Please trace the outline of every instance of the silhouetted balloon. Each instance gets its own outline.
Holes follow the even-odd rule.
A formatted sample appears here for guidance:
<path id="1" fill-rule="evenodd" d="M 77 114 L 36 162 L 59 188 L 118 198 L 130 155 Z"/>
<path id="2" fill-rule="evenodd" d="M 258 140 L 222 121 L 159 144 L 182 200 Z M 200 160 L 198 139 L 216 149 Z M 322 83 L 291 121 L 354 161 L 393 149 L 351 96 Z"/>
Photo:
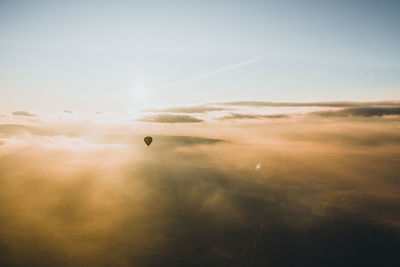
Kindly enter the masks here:
<path id="1" fill-rule="evenodd" d="M 144 142 L 149 146 L 152 142 L 153 139 L 151 138 L 153 137 L 147 136 L 144 138 Z"/>

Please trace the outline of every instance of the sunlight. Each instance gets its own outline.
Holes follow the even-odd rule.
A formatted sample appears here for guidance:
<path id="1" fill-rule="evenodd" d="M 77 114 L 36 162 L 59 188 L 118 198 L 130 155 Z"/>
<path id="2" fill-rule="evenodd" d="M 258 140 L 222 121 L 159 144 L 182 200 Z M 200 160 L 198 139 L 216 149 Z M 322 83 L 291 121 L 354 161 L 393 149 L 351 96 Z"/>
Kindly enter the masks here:
<path id="1" fill-rule="evenodd" d="M 149 104 L 150 95 L 150 91 L 147 86 L 146 86 L 141 82 L 136 82 L 133 88 L 130 92 L 130 98 L 134 107 L 137 108 L 142 108 Z"/>

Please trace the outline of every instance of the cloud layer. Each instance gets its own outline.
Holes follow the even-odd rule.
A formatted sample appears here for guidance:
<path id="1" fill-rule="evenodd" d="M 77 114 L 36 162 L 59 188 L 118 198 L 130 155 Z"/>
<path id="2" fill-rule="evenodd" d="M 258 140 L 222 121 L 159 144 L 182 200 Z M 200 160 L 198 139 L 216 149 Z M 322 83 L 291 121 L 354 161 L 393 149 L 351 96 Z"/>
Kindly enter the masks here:
<path id="1" fill-rule="evenodd" d="M 237 116 L 238 120 L 228 119 L 221 120 L 209 118 L 207 122 L 171 125 L 160 123 L 147 126 L 129 119 L 104 123 L 101 119 L 108 114 L 94 115 L 91 123 L 65 120 L 0 125 L 0 266 L 313 266 L 397 266 L 400 243 L 400 183 L 398 171 L 400 166 L 400 122 L 398 117 L 352 115 L 348 116 L 317 116 L 313 113 L 267 120 L 261 106 L 255 114 L 243 109 L 216 116 Z M 150 133 L 154 140 L 149 148 L 143 142 L 143 136 Z M 328 111 L 335 112 L 350 109 L 346 107 Z M 283 114 L 279 107 L 273 114 Z"/>
<path id="2" fill-rule="evenodd" d="M 315 112 L 315 114 L 323 116 L 350 116 L 371 117 L 375 116 L 394 115 L 400 115 L 400 107 L 363 107 L 361 108 L 349 108 L 336 111 L 323 111 Z"/>
<path id="3" fill-rule="evenodd" d="M 171 107 L 162 109 L 150 109 L 143 111 L 153 113 L 146 116 L 141 120 L 151 122 L 151 121 L 160 122 L 195 122 L 212 119 L 223 120 L 257 119 L 261 120 L 266 118 L 273 119 L 280 119 L 289 117 L 293 115 L 306 114 L 310 113 L 326 117 L 344 117 L 348 116 L 367 117 L 393 115 L 400 115 L 400 101 L 355 102 L 300 102 L 296 103 L 290 102 L 276 102 L 254 101 L 238 101 L 236 102 L 230 102 L 212 103 L 194 106 Z M 202 113 L 202 119 L 197 118 L 198 113 Z"/>
<path id="4" fill-rule="evenodd" d="M 288 107 L 353 107 L 362 106 L 366 107 L 373 106 L 387 106 L 400 105 L 399 101 L 387 101 L 365 102 L 277 102 L 255 101 L 238 101 L 234 102 L 227 102 L 215 103 L 217 104 L 231 106 L 254 106 L 261 107 L 259 106 L 281 107 L 279 106 Z"/>

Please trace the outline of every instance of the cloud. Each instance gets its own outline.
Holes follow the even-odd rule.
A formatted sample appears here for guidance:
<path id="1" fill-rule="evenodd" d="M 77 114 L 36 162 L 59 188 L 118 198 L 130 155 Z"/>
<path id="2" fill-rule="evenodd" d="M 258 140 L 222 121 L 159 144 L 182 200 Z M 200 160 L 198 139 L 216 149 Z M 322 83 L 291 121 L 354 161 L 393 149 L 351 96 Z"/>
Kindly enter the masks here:
<path id="1" fill-rule="evenodd" d="M 35 136 L 46 137 L 46 143 L 49 139 L 47 137 L 65 138 L 63 139 L 53 139 L 56 140 L 69 140 L 74 143 L 79 138 L 86 141 L 87 143 L 111 145 L 113 144 L 128 145 L 143 146 L 143 135 L 121 134 L 107 134 L 87 133 L 85 129 L 80 133 L 77 131 L 73 133 L 69 131 L 57 131 L 55 130 L 16 124 L 2 124 L 0 127 L 0 136 L 8 137 L 12 136 L 20 138 L 23 138 L 24 134 L 28 133 Z M 154 149 L 161 148 L 172 148 L 185 146 L 200 145 L 223 143 L 227 142 L 226 140 L 214 138 L 210 138 L 199 136 L 189 136 L 167 135 L 153 135 L 153 143 L 151 147 Z M 62 142 L 66 144 L 66 141 Z"/>
<path id="2" fill-rule="evenodd" d="M 358 108 L 351 108 L 333 111 L 323 111 L 313 112 L 313 115 L 314 114 L 327 117 L 345 117 L 349 116 L 368 117 L 379 116 L 379 117 L 387 115 L 400 115 L 400 107 L 362 107 Z"/>
<path id="3" fill-rule="evenodd" d="M 158 142 L 163 143 L 163 142 L 168 146 L 189 146 L 203 144 L 215 144 L 219 143 L 226 142 L 225 140 L 219 139 L 208 138 L 196 136 L 156 136 L 155 139 Z"/>
<path id="4" fill-rule="evenodd" d="M 26 125 L 18 124 L 0 124 L 0 134 L 3 134 L 5 136 L 17 136 L 19 137 L 24 134 L 28 133 L 32 135 L 43 136 L 52 136 L 63 135 L 72 137 L 76 137 L 82 135 L 84 130 L 81 126 L 77 127 L 76 126 L 71 128 L 69 127 L 60 127 L 58 128 L 53 126 L 53 127 L 43 125 L 39 125 L 35 127 Z"/>
<path id="5" fill-rule="evenodd" d="M 213 103 L 215 104 L 231 106 L 251 106 L 260 107 L 264 106 L 273 107 L 339 107 L 370 106 L 396 106 L 400 105 L 400 101 L 390 101 L 368 102 L 277 102 L 255 101 L 237 101 L 233 102 L 227 102 Z"/>
<path id="6" fill-rule="evenodd" d="M 150 147 L 145 146 L 139 127 L 143 123 L 130 123 L 125 127 L 115 124 L 111 126 L 93 125 L 84 129 L 78 124 L 79 138 L 38 136 L 16 134 L 7 139 L 1 136 L 0 159 L 0 260 L 0 266 L 216 266 L 389 266 L 398 266 L 400 203 L 398 120 L 360 120 L 356 118 L 305 116 L 287 123 L 271 124 L 259 123 L 238 127 L 236 123 L 214 121 L 205 127 L 201 124 L 183 124 L 178 127 L 162 124 L 152 125 L 154 141 Z M 0 125 L 0 133 L 35 131 L 43 128 L 20 125 Z M 49 131 L 57 132 L 69 128 L 61 122 L 47 126 Z M 100 143 L 120 143 L 125 145 L 114 146 L 93 144 L 97 136 Z M 8 140 L 24 142 L 24 146 L 9 146 Z M 358 145 L 375 141 L 368 149 Z"/>
<path id="7" fill-rule="evenodd" d="M 250 107 L 331 107 L 335 108 L 358 107 L 400 107 L 400 101 L 386 101 L 364 102 L 352 102 L 348 101 L 336 102 L 280 102 L 258 101 L 235 101 L 233 102 L 229 102 L 209 103 L 201 105 L 193 106 L 171 107 L 160 109 L 147 109 L 144 111 L 151 112 L 161 112 L 184 113 L 203 113 L 211 111 L 220 111 L 227 110 L 227 106 Z"/>
<path id="8" fill-rule="evenodd" d="M 178 147 L 198 145 L 209 145 L 221 143 L 226 143 L 227 141 L 222 139 L 210 138 L 198 136 L 180 136 L 158 135 L 152 135 L 153 141 L 151 145 L 151 149 L 163 149 L 165 148 L 170 149 Z M 118 135 L 112 134 L 107 135 L 101 135 L 85 136 L 85 139 L 89 142 L 101 144 L 119 144 L 134 145 L 140 147 L 147 148 L 143 146 L 143 135 L 130 135 L 122 134 Z"/>
<path id="9" fill-rule="evenodd" d="M 266 115 L 254 114 L 246 114 L 236 113 L 232 113 L 229 115 L 218 118 L 219 120 L 223 120 L 240 119 L 252 119 L 269 118 L 271 119 L 284 118 L 288 116 L 284 114 L 270 114 Z"/>
<path id="10" fill-rule="evenodd" d="M 8 135 L 12 135 L 26 133 L 39 134 L 43 132 L 36 128 L 35 127 L 22 125 L 18 124 L 1 124 L 0 127 L 0 133 L 3 134 Z"/>
<path id="11" fill-rule="evenodd" d="M 30 116 L 28 117 L 36 116 L 36 115 L 31 113 L 27 111 L 15 111 L 11 114 L 17 116 Z"/>
<path id="12" fill-rule="evenodd" d="M 160 109 L 148 109 L 144 111 L 151 112 L 163 112 L 182 113 L 203 113 L 211 111 L 216 111 L 225 110 L 222 108 L 215 107 L 204 105 L 197 105 L 199 106 L 194 106 L 176 107 L 172 107 Z"/>
<path id="13" fill-rule="evenodd" d="M 147 116 L 141 119 L 140 118 L 139 121 L 150 122 L 171 123 L 188 123 L 203 122 L 203 120 L 197 118 L 189 115 L 183 115 L 165 114 L 161 114 L 157 115 L 153 115 Z"/>
<path id="14" fill-rule="evenodd" d="M 373 146 L 400 145 L 400 135 L 394 131 L 393 132 L 389 131 L 365 131 L 365 129 L 349 129 L 348 130 L 342 129 L 339 131 L 333 131 L 325 132 L 314 129 L 311 131 L 303 133 L 295 133 L 285 134 L 282 136 L 291 140 L 300 141 L 316 142 L 338 144 L 342 144 L 356 146 Z"/>

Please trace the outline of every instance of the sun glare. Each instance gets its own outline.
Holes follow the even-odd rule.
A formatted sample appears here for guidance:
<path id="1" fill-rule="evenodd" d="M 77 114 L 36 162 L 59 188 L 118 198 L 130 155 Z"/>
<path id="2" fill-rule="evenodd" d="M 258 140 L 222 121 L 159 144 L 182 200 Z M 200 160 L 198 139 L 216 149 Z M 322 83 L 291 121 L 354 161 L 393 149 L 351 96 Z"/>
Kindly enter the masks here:
<path id="1" fill-rule="evenodd" d="M 150 90 L 145 86 L 141 83 L 137 83 L 130 92 L 130 96 L 132 103 L 134 106 L 135 107 L 140 108 L 145 106 L 149 104 L 150 92 Z"/>

